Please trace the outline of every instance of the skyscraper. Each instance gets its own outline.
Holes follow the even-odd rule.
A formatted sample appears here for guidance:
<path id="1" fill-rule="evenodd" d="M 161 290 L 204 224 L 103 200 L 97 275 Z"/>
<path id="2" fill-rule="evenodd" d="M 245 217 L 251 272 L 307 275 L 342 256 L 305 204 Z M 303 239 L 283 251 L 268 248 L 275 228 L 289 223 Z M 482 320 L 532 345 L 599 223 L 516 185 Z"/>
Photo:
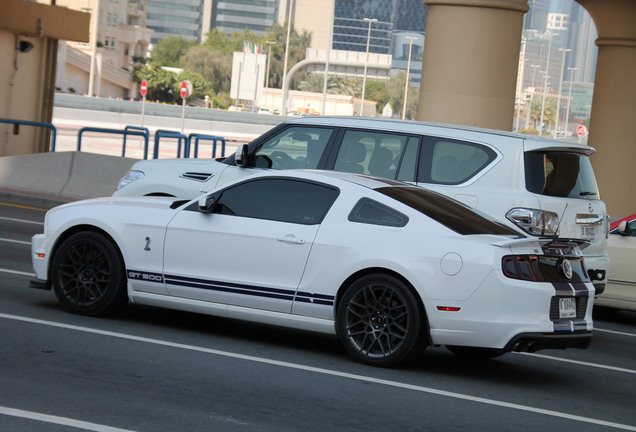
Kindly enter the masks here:
<path id="1" fill-rule="evenodd" d="M 162 39 L 169 37 L 182 37 L 187 40 L 195 40 L 200 41 L 202 38 L 202 33 L 203 23 L 210 20 L 209 12 L 212 0 L 148 0 L 147 13 L 147 26 L 153 30 L 152 41 L 153 44 Z"/>

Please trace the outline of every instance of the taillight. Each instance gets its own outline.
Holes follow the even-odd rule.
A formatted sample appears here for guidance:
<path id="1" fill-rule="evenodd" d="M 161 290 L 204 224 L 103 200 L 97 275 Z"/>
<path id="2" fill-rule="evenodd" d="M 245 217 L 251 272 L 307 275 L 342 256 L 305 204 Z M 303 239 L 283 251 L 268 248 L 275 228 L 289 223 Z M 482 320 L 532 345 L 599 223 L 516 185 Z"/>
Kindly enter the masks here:
<path id="1" fill-rule="evenodd" d="M 532 281 L 545 281 L 539 265 L 539 260 L 538 256 L 532 256 L 524 255 L 522 256 L 507 256 L 502 259 L 502 268 L 505 275 L 510 278 Z"/>
<path id="2" fill-rule="evenodd" d="M 507 255 L 502 258 L 502 270 L 505 276 L 511 278 L 529 281 L 544 282 L 566 282 L 570 283 L 581 282 L 589 282 L 589 277 L 585 268 L 583 258 L 574 256 L 566 256 L 562 254 L 561 256 L 535 255 Z M 556 248 L 549 248 L 553 250 Z"/>
<path id="3" fill-rule="evenodd" d="M 517 226 L 529 234 L 537 236 L 554 236 L 558 234 L 559 222 L 559 217 L 556 213 L 537 209 L 521 208 L 514 208 L 506 213 L 506 218 L 512 222 Z"/>

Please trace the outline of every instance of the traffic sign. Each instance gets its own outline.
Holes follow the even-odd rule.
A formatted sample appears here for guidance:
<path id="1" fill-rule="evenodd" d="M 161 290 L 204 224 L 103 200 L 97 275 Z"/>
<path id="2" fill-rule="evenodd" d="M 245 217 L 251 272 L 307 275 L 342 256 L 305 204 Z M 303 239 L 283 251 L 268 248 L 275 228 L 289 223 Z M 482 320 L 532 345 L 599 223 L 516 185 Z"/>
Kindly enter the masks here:
<path id="1" fill-rule="evenodd" d="M 140 86 L 140 93 L 142 96 L 146 96 L 148 87 L 147 86 L 147 82 L 146 80 L 142 80 Z"/>
<path id="2" fill-rule="evenodd" d="M 182 99 L 186 99 L 188 97 L 192 94 L 192 85 L 190 81 L 186 80 L 181 83 L 180 90 L 180 95 Z"/>
<path id="3" fill-rule="evenodd" d="M 588 132 L 587 127 L 584 125 L 579 125 L 577 128 L 576 132 L 578 137 L 586 136 Z"/>

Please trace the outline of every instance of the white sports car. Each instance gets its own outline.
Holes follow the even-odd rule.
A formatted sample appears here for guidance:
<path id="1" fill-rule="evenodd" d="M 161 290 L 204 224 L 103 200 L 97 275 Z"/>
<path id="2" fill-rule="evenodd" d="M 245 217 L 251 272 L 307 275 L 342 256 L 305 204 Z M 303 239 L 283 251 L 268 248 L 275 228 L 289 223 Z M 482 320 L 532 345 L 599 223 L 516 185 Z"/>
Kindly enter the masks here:
<path id="1" fill-rule="evenodd" d="M 513 351 L 533 351 L 546 348 L 586 348 L 591 340 L 594 291 L 577 244 L 566 240 L 530 238 L 440 194 L 400 182 L 349 173 L 287 170 L 264 171 L 228 184 L 191 202 L 164 198 L 102 198 L 66 204 L 47 212 L 44 233 L 32 237 L 33 264 L 38 279 L 54 291 L 62 304 L 72 312 L 93 316 L 119 310 L 127 301 L 334 334 L 357 361 L 380 366 L 396 365 L 427 345 L 444 345 L 457 354 L 490 357 Z"/>

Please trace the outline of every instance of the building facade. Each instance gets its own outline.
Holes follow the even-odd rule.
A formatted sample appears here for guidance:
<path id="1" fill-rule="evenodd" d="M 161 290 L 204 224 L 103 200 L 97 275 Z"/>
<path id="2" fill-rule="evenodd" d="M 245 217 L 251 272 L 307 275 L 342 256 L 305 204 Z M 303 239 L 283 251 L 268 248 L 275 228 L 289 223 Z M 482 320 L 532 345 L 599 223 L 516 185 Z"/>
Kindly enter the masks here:
<path id="1" fill-rule="evenodd" d="M 64 92 L 86 94 L 125 99 L 137 96 L 135 86 L 131 78 L 135 62 L 146 57 L 151 38 L 152 30 L 146 27 L 147 0 L 57 0 L 57 5 L 91 14 L 90 42 L 63 42 L 59 44 L 57 65 L 56 90 Z M 95 63 L 91 65 L 93 57 Z"/>

